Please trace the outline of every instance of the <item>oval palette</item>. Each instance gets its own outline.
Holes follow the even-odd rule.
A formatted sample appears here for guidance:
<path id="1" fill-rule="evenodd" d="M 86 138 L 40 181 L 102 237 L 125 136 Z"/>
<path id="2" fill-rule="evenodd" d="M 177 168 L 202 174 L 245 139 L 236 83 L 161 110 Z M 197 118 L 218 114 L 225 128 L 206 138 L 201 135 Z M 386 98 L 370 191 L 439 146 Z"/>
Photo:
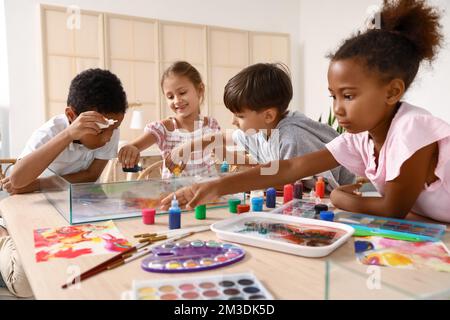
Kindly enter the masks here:
<path id="1" fill-rule="evenodd" d="M 245 255 L 244 249 L 234 244 L 218 242 L 213 240 L 207 241 L 195 240 L 193 241 L 182 241 L 166 244 L 153 248 L 152 252 L 147 258 L 142 261 L 141 266 L 145 271 L 165 273 L 173 273 L 192 272 L 208 270 L 230 265 L 243 259 Z"/>

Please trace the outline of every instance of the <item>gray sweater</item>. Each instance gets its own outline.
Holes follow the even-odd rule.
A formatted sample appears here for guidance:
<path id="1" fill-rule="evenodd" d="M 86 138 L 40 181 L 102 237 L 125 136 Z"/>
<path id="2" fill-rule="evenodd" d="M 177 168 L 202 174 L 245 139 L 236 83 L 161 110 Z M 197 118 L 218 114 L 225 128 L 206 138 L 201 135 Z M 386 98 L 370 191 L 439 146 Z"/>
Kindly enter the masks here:
<path id="1" fill-rule="evenodd" d="M 235 142 L 245 148 L 248 153 L 260 163 L 267 163 L 276 160 L 282 160 L 289 159 L 324 149 L 326 144 L 338 136 L 337 132 L 329 126 L 313 120 L 296 111 L 290 111 L 279 123 L 268 140 L 266 133 L 261 131 L 253 135 L 249 136 L 245 135 L 241 130 L 236 130 L 233 134 L 233 138 Z M 343 167 L 340 166 L 332 170 L 319 174 L 328 180 L 331 189 L 339 185 L 352 184 L 354 181 L 355 176 Z"/>

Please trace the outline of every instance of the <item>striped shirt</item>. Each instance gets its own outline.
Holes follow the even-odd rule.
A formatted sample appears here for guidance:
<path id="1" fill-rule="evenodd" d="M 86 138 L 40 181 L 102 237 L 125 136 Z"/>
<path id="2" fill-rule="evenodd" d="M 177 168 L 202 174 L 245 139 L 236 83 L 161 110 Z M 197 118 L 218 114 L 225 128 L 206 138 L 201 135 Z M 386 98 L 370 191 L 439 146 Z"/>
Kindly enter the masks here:
<path id="1" fill-rule="evenodd" d="M 172 120 L 174 127 L 173 131 L 168 130 L 164 125 L 162 121 L 158 121 L 148 124 L 144 130 L 147 133 L 151 133 L 156 137 L 158 146 L 161 152 L 161 156 L 165 159 L 172 151 L 176 147 L 186 142 L 200 138 L 205 135 L 220 132 L 220 127 L 216 119 L 209 117 L 200 118 L 196 123 L 197 128 L 192 133 L 178 128 L 175 118 L 169 118 Z M 192 151 L 191 157 L 182 173 L 183 176 L 206 176 L 215 173 L 214 159 L 212 158 L 211 153 L 203 155 L 203 150 Z M 169 178 L 171 175 L 164 162 L 162 173 L 162 178 Z"/>

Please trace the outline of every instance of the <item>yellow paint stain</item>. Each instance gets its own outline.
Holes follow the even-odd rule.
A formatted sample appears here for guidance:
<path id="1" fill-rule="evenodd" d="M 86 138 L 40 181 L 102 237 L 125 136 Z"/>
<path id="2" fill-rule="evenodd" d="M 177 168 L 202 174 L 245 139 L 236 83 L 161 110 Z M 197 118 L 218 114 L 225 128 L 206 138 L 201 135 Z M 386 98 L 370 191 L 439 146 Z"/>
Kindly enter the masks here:
<path id="1" fill-rule="evenodd" d="M 400 254 L 394 253 L 385 253 L 384 252 L 383 257 L 386 261 L 388 265 L 393 266 L 405 266 L 413 264 L 413 261 L 408 257 Z"/>

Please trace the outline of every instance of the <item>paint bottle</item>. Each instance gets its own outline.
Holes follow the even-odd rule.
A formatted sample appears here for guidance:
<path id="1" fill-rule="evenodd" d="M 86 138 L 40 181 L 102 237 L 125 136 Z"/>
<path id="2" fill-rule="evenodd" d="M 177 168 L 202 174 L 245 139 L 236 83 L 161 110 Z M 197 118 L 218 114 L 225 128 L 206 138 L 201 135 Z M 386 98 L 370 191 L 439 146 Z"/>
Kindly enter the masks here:
<path id="1" fill-rule="evenodd" d="M 179 208 L 179 204 L 174 194 L 174 198 L 171 203 L 171 207 L 169 209 L 169 229 L 173 230 L 174 229 L 180 229 L 181 227 L 181 209 Z"/>
<path id="2" fill-rule="evenodd" d="M 244 204 L 242 205 L 238 205 L 237 208 L 237 212 L 238 214 L 242 214 L 250 211 L 250 206 L 248 204 Z"/>
<path id="3" fill-rule="evenodd" d="M 221 166 L 220 168 L 220 172 L 222 173 L 226 173 L 229 172 L 229 163 L 228 165 L 227 161 L 224 161 Z"/>
<path id="4" fill-rule="evenodd" d="M 316 182 L 315 189 L 316 196 L 322 199 L 325 195 L 325 183 L 323 179 L 323 177 L 318 177 L 318 181 Z"/>
<path id="5" fill-rule="evenodd" d="M 274 188 L 270 188 L 266 190 L 266 207 L 269 208 L 276 208 L 276 189 Z"/>
<path id="6" fill-rule="evenodd" d="M 147 225 L 153 225 L 155 222 L 155 218 L 156 210 L 154 209 L 142 209 L 142 215 L 143 223 Z"/>
<path id="7" fill-rule="evenodd" d="M 195 218 L 198 220 L 205 220 L 206 218 L 206 205 L 200 205 L 195 208 Z"/>
<path id="8" fill-rule="evenodd" d="M 124 168 L 124 167 L 122 168 L 123 172 L 128 173 L 135 173 L 139 172 L 143 170 L 143 168 L 137 164 L 134 167 L 130 168 Z"/>
<path id="9" fill-rule="evenodd" d="M 321 212 L 326 211 L 330 210 L 329 209 L 327 205 L 323 204 L 318 204 L 314 206 L 314 210 L 317 218 L 319 217 Z"/>
<path id="10" fill-rule="evenodd" d="M 255 197 L 257 198 L 253 198 L 251 202 L 252 210 L 254 212 L 261 212 L 263 211 L 263 207 L 264 199 L 263 197 Z"/>
<path id="11" fill-rule="evenodd" d="M 334 213 L 330 211 L 323 211 L 321 212 L 320 213 L 320 219 L 324 221 L 328 221 L 332 222 L 334 219 Z"/>
<path id="12" fill-rule="evenodd" d="M 299 200 L 303 198 L 303 183 L 301 181 L 297 181 L 294 185 L 294 199 L 299 199 Z"/>
<path id="13" fill-rule="evenodd" d="M 237 206 L 241 204 L 241 200 L 237 199 L 229 199 L 228 202 L 229 208 L 229 212 L 232 213 L 237 213 Z"/>
<path id="14" fill-rule="evenodd" d="M 250 200 L 249 202 L 251 205 L 253 198 L 263 198 L 264 200 L 264 190 L 255 190 L 250 192 Z"/>
<path id="15" fill-rule="evenodd" d="M 293 191 L 294 189 L 292 184 L 288 184 L 283 187 L 284 192 L 284 204 L 285 204 L 293 200 Z"/>

